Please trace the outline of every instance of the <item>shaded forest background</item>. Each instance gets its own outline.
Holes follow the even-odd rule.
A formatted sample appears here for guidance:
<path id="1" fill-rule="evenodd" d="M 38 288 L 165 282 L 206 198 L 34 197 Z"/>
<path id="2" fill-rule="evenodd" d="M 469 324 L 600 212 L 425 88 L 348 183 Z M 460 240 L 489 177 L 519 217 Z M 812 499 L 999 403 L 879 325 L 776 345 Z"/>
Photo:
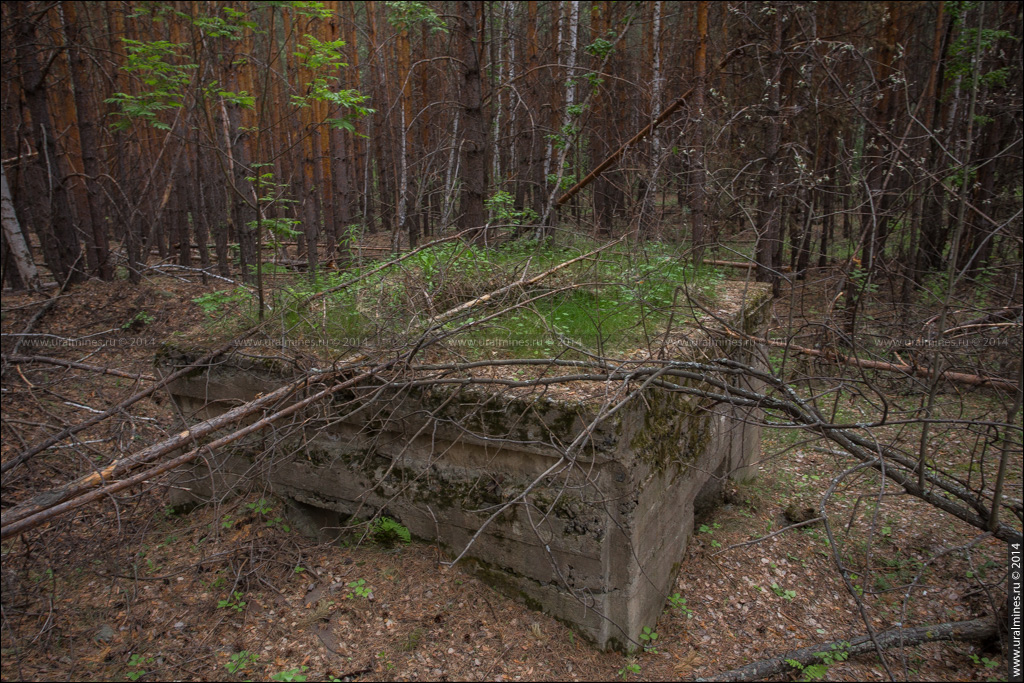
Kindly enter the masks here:
<path id="1" fill-rule="evenodd" d="M 896 298 L 905 300 L 949 263 L 975 278 L 1021 258 L 1021 12 L 1020 3 L 903 3 L 321 2 L 3 2 L 2 163 L 16 214 L 25 230 L 35 234 L 47 267 L 58 281 L 137 276 L 151 251 L 182 264 L 260 279 L 260 250 L 291 251 L 311 269 L 337 258 L 368 234 L 387 235 L 374 243 L 396 251 L 455 227 L 481 242 L 548 233 L 555 225 L 599 237 L 636 229 L 646 236 L 690 243 L 696 255 L 745 229 L 757 239 L 751 252 L 761 280 L 843 259 L 852 275 L 871 279 L 880 267 L 896 277 Z M 3 278 L 16 288 L 29 276 L 15 268 L 5 231 Z M 618 155 L 597 178 L 586 175 L 616 151 Z"/>

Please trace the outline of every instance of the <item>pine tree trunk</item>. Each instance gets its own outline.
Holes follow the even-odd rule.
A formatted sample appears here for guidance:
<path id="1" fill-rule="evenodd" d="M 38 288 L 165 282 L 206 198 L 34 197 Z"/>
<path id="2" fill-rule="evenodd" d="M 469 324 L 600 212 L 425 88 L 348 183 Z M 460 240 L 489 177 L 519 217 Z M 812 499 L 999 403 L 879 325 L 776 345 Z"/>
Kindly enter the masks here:
<path id="1" fill-rule="evenodd" d="M 482 89 L 476 16 L 478 8 L 482 10 L 482 3 L 469 0 L 459 0 L 458 5 L 457 33 L 460 46 L 463 74 L 461 86 L 462 117 L 463 121 L 462 150 L 463 156 L 461 174 L 462 190 L 461 213 L 458 224 L 461 230 L 473 229 L 473 239 L 482 240 L 485 222 L 484 199 L 486 184 L 486 128 L 482 106 Z"/>
<path id="2" fill-rule="evenodd" d="M 692 166 L 693 170 L 691 190 L 692 244 L 695 261 L 699 263 L 702 259 L 707 238 L 706 219 L 707 209 L 705 167 L 704 132 L 704 121 L 706 74 L 706 64 L 708 29 L 708 2 L 704 0 L 697 3 L 697 39 L 698 43 L 694 58 L 695 90 L 693 98 L 693 145 Z"/>
<path id="3" fill-rule="evenodd" d="M 756 248 L 757 274 L 758 281 L 771 282 L 775 291 L 779 288 L 778 274 L 781 261 L 780 173 L 779 166 L 780 134 L 780 90 L 783 62 L 782 57 L 783 11 L 778 7 L 773 24 L 772 52 L 773 76 L 769 85 L 767 109 L 765 113 L 765 166 L 762 170 L 760 203 L 758 221 L 758 240 Z"/>
<path id="4" fill-rule="evenodd" d="M 21 75 L 25 102 L 32 118 L 31 129 L 36 155 L 33 161 L 32 188 L 36 203 L 41 207 L 35 228 L 40 237 L 47 264 L 59 281 L 81 282 L 85 276 L 84 265 L 80 263 L 81 247 L 75 227 L 62 160 L 58 153 L 56 142 L 57 131 L 53 128 L 47 96 L 45 73 L 39 63 L 39 48 L 35 21 L 45 21 L 46 14 L 36 14 L 38 8 L 32 3 L 17 3 L 13 5 L 14 15 L 15 56 Z"/>
<path id="5" fill-rule="evenodd" d="M 76 14 L 76 2 L 64 2 L 62 6 L 64 15 L 64 30 L 69 49 L 70 72 L 74 96 L 87 200 L 87 210 L 91 231 L 92 262 L 96 264 L 97 273 L 101 279 L 109 281 L 113 278 L 113 268 L 109 258 L 108 238 L 103 217 L 102 200 L 98 185 L 101 172 L 97 154 L 96 124 L 93 119 L 94 111 L 87 95 L 90 89 L 87 85 L 87 64 L 81 43 L 82 37 Z"/>

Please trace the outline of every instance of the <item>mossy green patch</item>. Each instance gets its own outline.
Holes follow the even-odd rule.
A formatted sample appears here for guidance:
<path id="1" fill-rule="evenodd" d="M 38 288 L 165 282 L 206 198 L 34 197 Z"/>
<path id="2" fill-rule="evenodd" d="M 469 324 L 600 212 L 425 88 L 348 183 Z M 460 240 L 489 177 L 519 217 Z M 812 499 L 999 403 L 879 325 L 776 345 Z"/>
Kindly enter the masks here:
<path id="1" fill-rule="evenodd" d="M 698 457 L 706 447 L 711 437 L 711 413 L 695 404 L 695 399 L 662 391 L 652 391 L 647 394 L 646 409 L 643 415 L 644 427 L 635 434 L 630 445 L 640 460 L 650 465 L 655 474 L 663 472 L 672 461 L 688 462 Z"/>

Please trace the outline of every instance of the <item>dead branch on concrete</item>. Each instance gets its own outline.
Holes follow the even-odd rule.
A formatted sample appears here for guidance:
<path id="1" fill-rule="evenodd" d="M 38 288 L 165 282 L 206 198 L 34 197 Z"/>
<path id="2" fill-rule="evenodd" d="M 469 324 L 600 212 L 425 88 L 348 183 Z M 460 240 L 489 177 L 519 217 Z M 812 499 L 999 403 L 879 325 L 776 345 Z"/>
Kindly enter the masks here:
<path id="1" fill-rule="evenodd" d="M 801 671 L 813 665 L 825 665 L 825 661 L 840 661 L 847 657 L 865 654 L 874 650 L 875 646 L 870 636 L 862 635 L 847 641 L 843 640 L 813 645 L 768 659 L 759 661 L 706 678 L 698 678 L 697 681 L 757 681 L 775 675 Z M 967 621 L 955 622 L 887 631 L 876 636 L 879 645 L 885 649 L 915 646 L 923 643 L 939 641 L 984 641 L 998 636 L 998 627 L 992 619 L 978 619 Z"/>
<path id="2" fill-rule="evenodd" d="M 788 385 L 767 372 L 729 360 L 719 360 L 708 363 L 686 362 L 666 362 L 610 372 L 591 372 L 521 381 L 472 377 L 455 378 L 425 377 L 406 382 L 392 381 L 390 386 L 437 384 L 498 384 L 517 387 L 562 384 L 570 381 L 643 383 L 641 389 L 649 385 L 737 406 L 763 409 L 771 414 L 787 416 L 789 424 L 798 425 L 833 440 L 847 452 L 901 486 L 904 491 L 933 505 L 982 530 L 989 526 L 991 503 L 936 469 L 925 476 L 926 487 L 919 486 L 915 472 L 917 461 L 877 442 L 872 438 L 832 424 Z M 363 370 L 354 378 L 334 385 L 210 444 L 209 449 L 227 444 L 292 413 L 297 409 L 402 363 L 403 358 L 375 364 L 367 371 L 364 357 L 358 357 L 329 372 L 305 376 L 279 389 L 204 422 L 63 487 L 37 496 L 31 502 L 8 511 L 2 517 L 2 538 L 23 531 L 50 518 L 46 512 L 162 456 L 208 435 L 289 397 L 315 380 L 331 380 L 346 371 Z M 761 380 L 779 392 L 781 397 L 753 391 L 728 380 L 751 377 Z M 573 450 L 583 444 L 588 431 L 584 431 L 566 450 L 556 468 L 572 460 Z M 998 524 L 994 536 L 1008 542 L 1017 532 L 1006 524 Z M 635 390 L 615 406 L 598 412 L 601 419 L 608 417 L 636 395 Z M 701 384 L 695 387 L 668 381 L 674 378 L 697 381 Z M 1020 517 L 1019 506 L 1004 502 L 1005 506 Z M 196 458 L 202 449 L 195 448 L 184 462 Z M 436 341 L 437 337 L 418 348 Z"/>
<path id="3" fill-rule="evenodd" d="M 135 403 L 152 395 L 196 368 L 207 364 L 235 347 L 239 342 L 258 333 L 267 323 L 260 323 L 243 331 L 221 346 L 157 382 L 148 388 L 125 399 L 106 411 L 95 415 L 88 420 L 68 427 L 39 443 L 26 449 L 16 457 L 0 464 L 0 473 L 5 473 L 60 442 L 121 412 Z M 460 233 L 436 240 L 388 261 L 369 271 L 326 290 L 309 295 L 299 304 L 305 306 L 331 293 L 348 287 L 373 274 L 386 269 L 432 246 L 457 239 L 464 233 Z M 37 320 L 47 311 L 60 296 L 60 292 L 48 301 L 24 329 L 26 334 Z M 558 270 L 557 266 L 556 268 L 533 279 L 537 281 Z M 8 357 L 4 355 L 4 367 L 7 368 Z M 601 252 L 601 248 L 592 253 Z M 16 355 L 18 347 L 13 351 Z"/>
<path id="4" fill-rule="evenodd" d="M 256 400 L 242 405 L 222 415 L 199 424 L 128 458 L 116 461 L 100 472 L 85 476 L 60 489 L 49 491 L 6 513 L 0 527 L 0 539 L 19 534 L 58 516 L 123 489 L 138 484 L 192 461 L 204 453 L 212 452 L 245 436 L 263 429 L 311 404 L 370 377 L 372 373 L 367 371 L 329 387 L 217 439 L 160 465 L 130 477 L 104 485 L 107 482 L 197 440 L 226 425 L 231 424 L 283 399 L 306 385 L 310 378 L 304 377 Z M 329 376 L 336 376 L 338 372 L 330 372 Z"/>
<path id="5" fill-rule="evenodd" d="M 527 288 L 572 264 L 593 256 L 618 243 L 621 239 L 580 256 L 561 263 L 528 280 L 524 278 L 448 310 L 434 318 L 431 325 L 411 351 L 386 362 L 370 362 L 366 355 L 359 354 L 337 365 L 331 371 L 317 371 L 305 374 L 298 379 L 276 390 L 236 407 L 217 417 L 209 419 L 128 457 L 114 461 L 102 469 L 84 476 L 64 486 L 35 496 L 32 500 L 4 513 L 0 519 L 0 538 L 20 533 L 63 513 L 97 499 L 95 489 L 175 450 L 192 444 L 216 431 L 239 421 L 288 398 L 314 381 L 330 381 L 346 372 L 360 372 L 350 379 L 338 383 L 212 442 L 207 448 L 212 449 L 225 445 L 293 413 L 301 408 L 360 382 L 401 363 L 406 363 L 422 349 L 437 343 L 449 335 L 427 335 L 440 329 L 444 323 L 490 301 L 515 288 Z M 234 340 L 227 345 L 171 374 L 150 392 L 218 356 L 234 344 Z M 198 447 L 175 460 L 175 467 L 198 457 L 202 449 Z M 11 462 L 16 465 L 44 448 L 35 447 Z M 93 417 L 93 424 L 108 415 L 103 413 Z"/>

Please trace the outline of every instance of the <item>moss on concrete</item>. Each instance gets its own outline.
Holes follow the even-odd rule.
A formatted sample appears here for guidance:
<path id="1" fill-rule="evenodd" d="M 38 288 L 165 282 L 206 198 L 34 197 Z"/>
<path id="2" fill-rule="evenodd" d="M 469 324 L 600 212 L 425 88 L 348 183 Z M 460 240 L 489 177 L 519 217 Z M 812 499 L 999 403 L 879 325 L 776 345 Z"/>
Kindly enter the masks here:
<path id="1" fill-rule="evenodd" d="M 711 437 L 711 413 L 701 408 L 694 399 L 683 395 L 666 392 L 650 392 L 647 396 L 647 406 L 643 416 L 644 426 L 634 436 L 630 445 L 638 458 L 649 465 L 653 474 L 661 474 L 673 461 L 685 463 L 693 460 L 702 453 Z"/>

